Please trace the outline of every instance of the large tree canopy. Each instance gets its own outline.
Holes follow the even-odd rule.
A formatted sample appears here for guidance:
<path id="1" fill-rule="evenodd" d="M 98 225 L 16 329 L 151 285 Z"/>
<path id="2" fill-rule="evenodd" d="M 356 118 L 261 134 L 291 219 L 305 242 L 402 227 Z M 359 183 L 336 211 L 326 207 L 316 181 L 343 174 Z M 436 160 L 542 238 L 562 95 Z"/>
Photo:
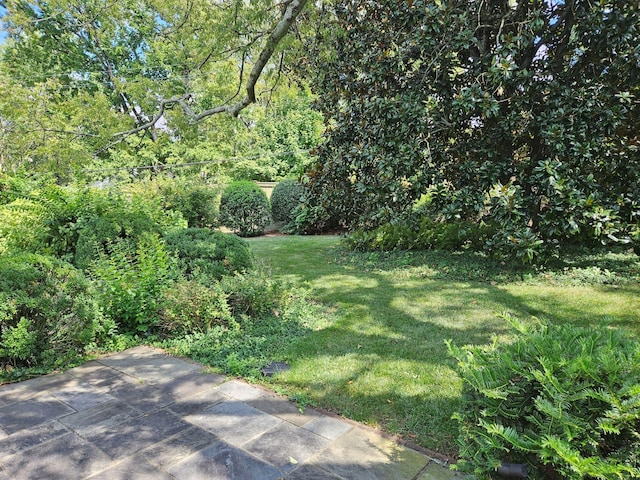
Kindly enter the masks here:
<path id="1" fill-rule="evenodd" d="M 83 160 L 77 140 L 82 139 L 88 155 L 101 154 L 131 135 L 145 134 L 153 138 L 168 132 L 175 138 L 187 135 L 184 129 L 216 114 L 229 114 L 236 117 L 248 106 L 271 93 L 285 64 L 289 41 L 286 37 L 307 0 L 214 1 L 210 2 L 149 0 L 57 0 L 39 1 L 7 0 L 3 23 L 9 35 L 0 66 L 0 83 L 4 88 L 0 117 L 2 128 L 0 145 L 4 163 L 30 161 L 35 164 L 55 156 Z M 11 105 L 16 97 L 20 98 L 21 105 Z M 53 151 L 52 143 L 61 147 Z"/>
<path id="2" fill-rule="evenodd" d="M 629 225 L 638 221 L 640 202 L 640 6 L 625 0 L 415 0 L 393 1 L 343 0 L 322 11 L 318 34 L 309 45 L 310 54 L 304 67 L 312 76 L 327 123 L 327 135 L 309 175 L 313 201 L 331 209 L 347 226 L 371 228 L 394 219 L 428 191 L 436 211 L 445 219 L 459 218 L 497 222 L 503 240 L 516 244 L 523 241 L 555 243 L 588 238 L 621 238 L 629 233 Z"/>

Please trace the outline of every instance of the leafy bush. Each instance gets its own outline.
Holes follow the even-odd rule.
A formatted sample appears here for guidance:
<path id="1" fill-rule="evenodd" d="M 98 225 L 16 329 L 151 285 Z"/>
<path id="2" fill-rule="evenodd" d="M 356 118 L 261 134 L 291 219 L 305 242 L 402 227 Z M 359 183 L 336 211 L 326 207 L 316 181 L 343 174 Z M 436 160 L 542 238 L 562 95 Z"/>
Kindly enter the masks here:
<path id="1" fill-rule="evenodd" d="M 163 340 L 160 346 L 202 362 L 212 365 L 228 374 L 259 377 L 261 368 L 274 360 L 287 360 L 285 351 L 298 340 L 314 330 L 325 321 L 322 314 L 321 307 L 310 300 L 308 290 L 274 281 L 266 272 L 259 270 L 248 274 L 225 278 L 222 283 L 235 317 L 227 323 L 216 323 L 213 314 L 214 323 L 204 331 L 197 329 L 193 332 Z M 216 288 L 216 307 L 221 305 L 217 301 L 221 299 Z M 203 299 L 209 294 L 203 290 Z M 189 293 L 185 283 L 185 296 Z M 204 288 L 199 285 L 196 289 Z"/>
<path id="2" fill-rule="evenodd" d="M 90 282 L 70 264 L 48 256 L 24 253 L 14 255 L 0 256 L 0 362 L 4 368 L 9 365 L 16 367 L 45 367 L 62 366 L 76 356 L 84 353 L 84 348 L 96 339 L 96 335 L 106 330 L 107 324 L 102 319 Z"/>
<path id="3" fill-rule="evenodd" d="M 384 251 L 401 250 L 427 250 L 431 249 L 458 250 L 466 248 L 482 248 L 495 227 L 488 225 L 475 223 L 467 221 L 437 222 L 428 217 L 420 217 L 415 215 L 396 223 L 383 225 L 370 231 L 360 230 L 352 232 L 345 238 L 345 242 L 348 247 L 357 251 L 371 251 L 380 250 Z"/>
<path id="4" fill-rule="evenodd" d="M 287 290 L 281 281 L 266 273 L 261 268 L 256 271 L 224 278 L 221 282 L 222 289 L 227 293 L 229 305 L 234 316 L 264 317 L 270 315 L 278 316 L 287 295 Z"/>
<path id="5" fill-rule="evenodd" d="M 303 187 L 296 179 L 286 179 L 276 184 L 270 197 L 271 207 L 271 213 L 274 221 L 290 222 L 294 218 L 293 213 L 296 207 L 300 205 L 303 193 Z"/>
<path id="6" fill-rule="evenodd" d="M 125 241 L 117 241 L 108 245 L 109 255 L 100 252 L 99 258 L 90 265 L 89 272 L 96 281 L 101 305 L 105 314 L 119 325 L 122 332 L 131 333 L 145 332 L 158 322 L 158 306 L 161 294 L 176 276 L 175 260 L 167 253 L 164 243 L 156 234 L 143 234 L 136 247 Z"/>
<path id="7" fill-rule="evenodd" d="M 338 228 L 338 225 L 327 209 L 319 205 L 311 205 L 304 203 L 300 203 L 291 213 L 292 220 L 287 223 L 284 227 L 280 229 L 282 233 L 299 234 L 315 234 L 324 232 L 333 229 Z"/>
<path id="8" fill-rule="evenodd" d="M 162 293 L 159 308 L 159 320 L 156 327 L 164 336 L 178 336 L 198 332 L 203 333 L 218 325 L 227 326 L 232 320 L 231 313 L 227 301 L 227 296 L 218 283 L 214 283 L 210 286 L 206 286 L 194 281 L 181 280 L 170 286 Z"/>
<path id="9" fill-rule="evenodd" d="M 78 195 L 73 206 L 73 215 L 66 224 L 61 226 L 61 237 L 67 237 L 60 242 L 65 245 L 67 251 L 72 250 L 75 265 L 84 269 L 102 253 L 109 253 L 110 245 L 126 240 L 134 249 L 139 238 L 144 234 L 151 233 L 161 235 L 165 230 L 185 226 L 181 215 L 163 211 L 159 201 L 155 203 L 138 197 L 127 198 L 115 191 L 103 191 L 96 189 L 87 189 Z"/>
<path id="10" fill-rule="evenodd" d="M 640 478 L 640 346 L 624 333 L 604 326 L 585 329 L 567 325 L 526 327 L 510 319 L 520 334 L 512 344 L 487 347 L 456 347 L 449 344 L 450 353 L 458 360 L 458 370 L 464 381 L 462 409 L 455 417 L 460 423 L 460 451 L 462 459 L 457 466 L 484 478 L 490 478 L 502 463 L 527 464 L 533 479 L 583 479 Z"/>
<path id="11" fill-rule="evenodd" d="M 218 208 L 221 192 L 220 187 L 210 185 L 202 181 L 178 178 L 158 181 L 159 185 L 147 185 L 151 182 L 144 182 L 143 186 L 146 186 L 148 191 L 161 197 L 165 208 L 180 212 L 190 228 L 211 228 L 218 225 Z"/>
<path id="12" fill-rule="evenodd" d="M 27 251 L 35 253 L 42 250 L 46 242 L 47 236 L 46 220 L 48 216 L 45 208 L 42 204 L 26 198 L 19 198 L 5 205 L 0 205 L 0 254 L 14 252 Z"/>
<path id="13" fill-rule="evenodd" d="M 34 187 L 26 179 L 9 175 L 5 173 L 0 172 L 0 205 L 5 205 L 12 202 L 17 199 L 28 195 L 29 191 Z"/>
<path id="14" fill-rule="evenodd" d="M 262 234 L 265 228 L 271 221 L 269 200 L 266 195 L 254 182 L 248 181 L 237 181 L 229 184 L 222 194 L 220 206 L 220 220 L 221 224 L 231 229 L 240 236 L 256 236 Z"/>
<path id="15" fill-rule="evenodd" d="M 167 250 L 177 255 L 182 273 L 189 279 L 195 278 L 208 285 L 224 276 L 248 270 L 253 266 L 253 255 L 247 242 L 234 235 L 198 228 L 189 228 L 171 232 L 165 236 Z"/>

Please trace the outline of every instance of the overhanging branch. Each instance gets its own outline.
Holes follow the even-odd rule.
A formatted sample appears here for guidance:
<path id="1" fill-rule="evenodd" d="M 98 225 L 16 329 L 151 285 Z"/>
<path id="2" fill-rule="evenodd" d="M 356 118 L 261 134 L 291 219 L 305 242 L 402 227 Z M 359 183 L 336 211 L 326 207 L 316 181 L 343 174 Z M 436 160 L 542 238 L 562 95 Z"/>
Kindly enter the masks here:
<path id="1" fill-rule="evenodd" d="M 107 148 L 119 142 L 128 136 L 153 128 L 163 116 L 166 109 L 178 104 L 191 122 L 196 123 L 208 117 L 219 114 L 227 113 L 237 117 L 243 109 L 256 102 L 256 85 L 264 69 L 274 53 L 278 45 L 288 32 L 298 16 L 304 8 L 308 0 L 289 0 L 283 3 L 284 8 L 279 20 L 269 35 L 250 73 L 245 86 L 245 96 L 238 103 L 226 104 L 199 112 L 194 112 L 188 102 L 193 97 L 190 93 L 177 97 L 163 99 L 159 102 L 156 114 L 149 120 L 129 130 L 117 133 L 113 137 L 113 142 Z"/>

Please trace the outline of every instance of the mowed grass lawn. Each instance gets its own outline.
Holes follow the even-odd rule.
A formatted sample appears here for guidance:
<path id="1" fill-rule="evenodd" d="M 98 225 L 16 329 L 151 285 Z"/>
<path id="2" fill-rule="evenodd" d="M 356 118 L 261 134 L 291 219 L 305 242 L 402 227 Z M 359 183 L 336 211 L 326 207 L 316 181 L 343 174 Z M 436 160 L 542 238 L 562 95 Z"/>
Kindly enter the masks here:
<path id="1" fill-rule="evenodd" d="M 455 371 L 455 361 L 449 356 L 445 341 L 450 340 L 459 345 L 508 341 L 512 333 L 500 314 L 507 312 L 525 321 L 535 321 L 535 317 L 554 322 L 569 322 L 586 326 L 607 322 L 615 327 L 627 329 L 630 335 L 640 335 L 640 261 L 633 255 L 606 256 L 607 266 L 620 266 L 626 273 L 618 280 L 613 272 L 594 265 L 583 265 L 554 272 L 513 272 L 503 265 L 469 254 L 458 255 L 433 252 L 385 254 L 350 254 L 338 249 L 339 238 L 334 236 L 271 236 L 248 240 L 256 256 L 270 268 L 273 275 L 311 288 L 313 298 L 325 306 L 325 326 L 309 333 L 305 338 L 293 344 L 281 355 L 293 368 L 271 379 L 271 386 L 299 401 L 321 407 L 388 432 L 445 455 L 456 457 L 457 426 L 450 416 L 458 408 L 462 384 Z"/>

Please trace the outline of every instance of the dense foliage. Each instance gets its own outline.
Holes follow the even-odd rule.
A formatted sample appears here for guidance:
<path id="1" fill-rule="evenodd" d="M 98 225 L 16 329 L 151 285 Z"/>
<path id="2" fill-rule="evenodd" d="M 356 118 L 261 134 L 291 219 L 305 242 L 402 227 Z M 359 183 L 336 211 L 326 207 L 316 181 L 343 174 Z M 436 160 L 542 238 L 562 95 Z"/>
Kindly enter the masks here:
<path id="1" fill-rule="evenodd" d="M 172 231 L 165 236 L 166 248 L 178 258 L 181 274 L 191 280 L 197 280 L 205 285 L 209 285 L 225 276 L 246 272 L 253 267 L 253 255 L 247 243 L 236 236 L 206 229 L 190 228 Z"/>
<path id="2" fill-rule="evenodd" d="M 302 203 L 303 187 L 296 179 L 286 179 L 276 184 L 270 198 L 272 220 L 279 222 L 290 222 L 293 218 L 293 211 Z"/>
<path id="3" fill-rule="evenodd" d="M 182 212 L 210 212 L 210 193 L 218 191 L 205 183 L 169 178 L 123 184 L 107 182 L 100 187 L 63 187 L 44 177 L 35 180 L 0 176 L 0 382 L 68 366 L 93 349 L 117 348 L 145 340 L 161 339 L 168 346 L 191 342 L 192 334 L 222 342 L 221 346 L 238 345 L 255 318 L 267 319 L 273 332 L 282 332 L 277 323 L 284 321 L 294 329 L 289 337 L 302 334 L 306 330 L 294 326 L 305 321 L 312 307 L 301 293 L 292 296 L 290 288 L 254 270 L 253 256 L 246 242 L 233 235 L 202 228 L 188 228 Z M 230 371 L 257 372 L 263 359 L 253 348 L 264 349 L 264 345 L 256 343 L 246 349 L 247 358 L 238 363 L 240 357 L 215 357 L 219 368 Z M 193 192 L 203 193 L 195 202 Z"/>
<path id="4" fill-rule="evenodd" d="M 529 249 L 537 253 L 569 242 L 624 241 L 637 232 L 640 207 L 640 155 L 637 126 L 640 122 L 639 84 L 640 68 L 640 8 L 637 3 L 619 0 L 550 2 L 545 0 L 526 1 L 412 0 L 403 2 L 358 0 L 327 5 L 318 21 L 318 33 L 309 44 L 302 71 L 309 74 L 318 97 L 317 105 L 327 118 L 326 141 L 318 147 L 316 161 L 308 171 L 312 196 L 317 204 L 333 211 L 346 226 L 368 229 L 396 219 L 427 191 L 431 194 L 432 216 L 438 219 L 496 222 L 500 226 L 489 243 L 494 250 Z"/>
<path id="5" fill-rule="evenodd" d="M 462 458 L 458 466 L 484 478 L 490 478 L 503 463 L 527 464 L 532 479 L 585 479 L 640 478 L 640 351 L 638 344 L 621 332 L 605 326 L 585 329 L 567 325 L 557 326 L 543 325 L 538 328 L 525 327 L 512 320 L 521 333 L 512 344 L 503 346 L 450 348 L 459 363 L 459 372 L 465 382 L 461 410 L 456 416 L 460 425 L 459 445 Z"/>
<path id="6" fill-rule="evenodd" d="M 235 233 L 243 237 L 260 235 L 271 221 L 270 204 L 265 192 L 254 182 L 243 180 L 233 182 L 226 187 L 222 195 L 220 205 L 220 220 L 221 224 L 229 228 Z"/>
<path id="7" fill-rule="evenodd" d="M 86 346 L 108 333 L 108 320 L 103 320 L 92 286 L 85 276 L 71 265 L 52 257 L 29 253 L 0 256 L 0 369 L 10 368 L 35 367 L 42 365 L 63 365 L 83 353 Z"/>

